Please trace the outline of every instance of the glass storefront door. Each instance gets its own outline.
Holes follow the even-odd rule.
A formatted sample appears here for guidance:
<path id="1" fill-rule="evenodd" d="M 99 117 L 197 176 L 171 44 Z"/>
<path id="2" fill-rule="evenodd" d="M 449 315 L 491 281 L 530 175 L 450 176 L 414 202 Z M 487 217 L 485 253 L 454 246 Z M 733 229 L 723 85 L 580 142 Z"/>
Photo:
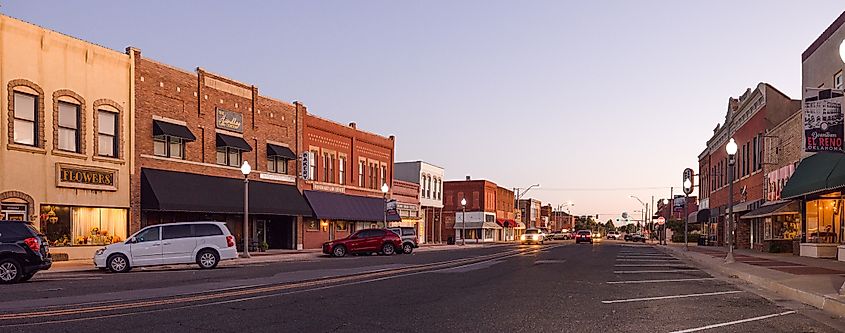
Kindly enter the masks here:
<path id="1" fill-rule="evenodd" d="M 4 203 L 0 205 L 0 219 L 4 220 L 21 221 L 27 220 L 27 204 L 22 204 Z"/>

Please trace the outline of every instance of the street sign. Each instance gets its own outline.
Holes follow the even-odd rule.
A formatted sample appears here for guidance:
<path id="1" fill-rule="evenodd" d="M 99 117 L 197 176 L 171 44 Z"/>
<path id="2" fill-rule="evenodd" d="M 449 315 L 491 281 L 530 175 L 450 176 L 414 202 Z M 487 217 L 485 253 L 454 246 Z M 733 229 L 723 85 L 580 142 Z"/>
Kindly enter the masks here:
<path id="1" fill-rule="evenodd" d="M 693 188 L 695 187 L 694 178 L 694 171 L 690 168 L 686 168 L 683 172 L 683 177 L 682 182 L 683 180 L 685 184 L 687 179 L 688 181 L 689 179 L 689 185 L 690 185 L 687 189 L 686 184 L 683 186 L 683 190 L 686 195 L 689 195 L 693 193 Z"/>
<path id="2" fill-rule="evenodd" d="M 661 216 L 657 218 L 656 223 L 661 226 L 665 224 L 665 218 Z"/>

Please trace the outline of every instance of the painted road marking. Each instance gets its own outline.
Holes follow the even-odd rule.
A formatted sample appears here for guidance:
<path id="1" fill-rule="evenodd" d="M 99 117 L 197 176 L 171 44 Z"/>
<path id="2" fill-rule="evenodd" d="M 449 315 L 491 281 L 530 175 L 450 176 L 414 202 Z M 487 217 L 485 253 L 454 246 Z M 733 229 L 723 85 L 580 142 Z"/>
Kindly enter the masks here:
<path id="1" fill-rule="evenodd" d="M 648 270 L 626 271 L 614 271 L 614 274 L 625 274 L 646 273 L 669 273 L 692 272 L 698 272 L 701 270 L 695 269 L 675 269 L 671 270 Z"/>
<path id="2" fill-rule="evenodd" d="M 649 280 L 638 280 L 616 281 L 611 281 L 605 283 L 609 284 L 632 284 L 653 283 L 657 283 L 678 282 L 682 282 L 705 281 L 716 280 L 718 278 L 711 277 L 707 278 L 698 278 L 676 279 L 671 279 Z"/>
<path id="3" fill-rule="evenodd" d="M 555 264 L 564 263 L 567 261 L 564 259 L 560 259 L 562 260 L 537 260 L 533 263 L 536 264 Z"/>
<path id="4" fill-rule="evenodd" d="M 686 333 L 700 331 L 709 329 L 722 327 L 755 321 L 763 320 L 776 317 L 788 315 L 797 313 L 795 311 L 787 311 L 778 313 L 756 317 L 739 320 L 717 324 L 683 330 L 674 331 L 671 333 Z"/>
<path id="5" fill-rule="evenodd" d="M 682 263 L 672 264 L 667 264 L 669 263 L 665 264 L 617 264 L 613 266 L 618 267 L 677 267 L 682 266 L 688 268 L 694 268 L 692 267 Z"/>
<path id="6" fill-rule="evenodd" d="M 628 299 L 614 300 L 602 301 L 603 304 L 626 303 L 631 302 L 635 302 L 657 300 L 698 297 L 711 296 L 731 294 L 741 293 L 744 291 L 738 290 L 733 291 L 714 292 L 708 293 L 688 294 L 665 296 L 638 298 Z"/>
<path id="7" fill-rule="evenodd" d="M 659 259 L 661 260 L 653 259 L 617 259 L 617 261 L 623 261 L 627 262 L 631 261 L 640 262 L 680 262 L 680 260 L 678 259 Z"/>

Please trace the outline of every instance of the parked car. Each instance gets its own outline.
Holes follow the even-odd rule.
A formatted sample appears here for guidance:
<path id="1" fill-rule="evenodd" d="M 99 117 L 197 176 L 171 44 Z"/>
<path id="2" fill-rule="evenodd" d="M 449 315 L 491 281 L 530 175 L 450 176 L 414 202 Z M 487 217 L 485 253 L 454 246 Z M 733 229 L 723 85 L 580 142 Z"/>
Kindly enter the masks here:
<path id="1" fill-rule="evenodd" d="M 577 244 L 584 242 L 586 242 L 592 244 L 593 242 L 592 235 L 592 231 L 588 230 L 580 230 L 576 233 L 576 237 L 575 239 Z"/>
<path id="2" fill-rule="evenodd" d="M 625 237 L 625 241 L 638 242 L 646 243 L 646 238 L 644 235 L 640 234 L 626 234 Z"/>
<path id="3" fill-rule="evenodd" d="M 369 253 L 378 252 L 385 255 L 391 255 L 395 254 L 397 249 L 401 249 L 403 246 L 402 238 L 397 234 L 387 229 L 362 229 L 345 238 L 324 243 L 322 249 L 323 253 L 338 257 L 342 257 L 349 253 Z"/>
<path id="4" fill-rule="evenodd" d="M 396 227 L 387 229 L 399 235 L 402 240 L 401 251 L 397 253 L 411 254 L 414 249 L 418 248 L 418 243 L 419 239 L 414 228 L 410 227 Z"/>
<path id="5" fill-rule="evenodd" d="M 51 268 L 52 262 L 49 252 L 47 239 L 36 229 L 30 223 L 18 221 L 0 221 L 0 284 L 7 284 L 28 281 L 39 271 Z"/>
<path id="6" fill-rule="evenodd" d="M 235 246 L 235 240 L 224 222 L 182 222 L 156 225 L 146 227 L 129 237 L 125 242 L 112 244 L 97 250 L 94 257 L 94 264 L 98 268 L 118 273 L 127 272 L 134 267 L 177 264 L 185 264 L 196 263 L 201 269 L 208 269 L 215 268 L 221 260 L 233 259 L 237 257 L 237 250 Z"/>
<path id="7" fill-rule="evenodd" d="M 553 240 L 564 240 L 569 239 L 569 233 L 560 232 L 556 232 L 551 235 L 551 236 Z"/>
<path id="8" fill-rule="evenodd" d="M 606 237 L 608 239 L 618 240 L 621 238 L 621 234 L 617 231 L 608 231 Z"/>
<path id="9" fill-rule="evenodd" d="M 520 236 L 520 244 L 537 243 L 544 244 L 546 235 L 542 233 L 541 229 L 535 229 L 526 229 L 525 233 Z"/>

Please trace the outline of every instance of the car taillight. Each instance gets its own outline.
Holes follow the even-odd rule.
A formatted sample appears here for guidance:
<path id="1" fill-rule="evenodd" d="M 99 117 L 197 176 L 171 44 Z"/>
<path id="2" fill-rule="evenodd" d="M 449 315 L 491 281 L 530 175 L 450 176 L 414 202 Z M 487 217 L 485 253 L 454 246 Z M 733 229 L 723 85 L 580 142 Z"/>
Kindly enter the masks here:
<path id="1" fill-rule="evenodd" d="M 29 238 L 23 239 L 27 246 L 35 252 L 39 252 L 40 250 L 40 243 L 37 238 L 31 237 Z"/>
<path id="2" fill-rule="evenodd" d="M 235 245 L 234 236 L 230 235 L 226 237 L 227 242 L 227 246 L 230 247 L 234 247 Z"/>

